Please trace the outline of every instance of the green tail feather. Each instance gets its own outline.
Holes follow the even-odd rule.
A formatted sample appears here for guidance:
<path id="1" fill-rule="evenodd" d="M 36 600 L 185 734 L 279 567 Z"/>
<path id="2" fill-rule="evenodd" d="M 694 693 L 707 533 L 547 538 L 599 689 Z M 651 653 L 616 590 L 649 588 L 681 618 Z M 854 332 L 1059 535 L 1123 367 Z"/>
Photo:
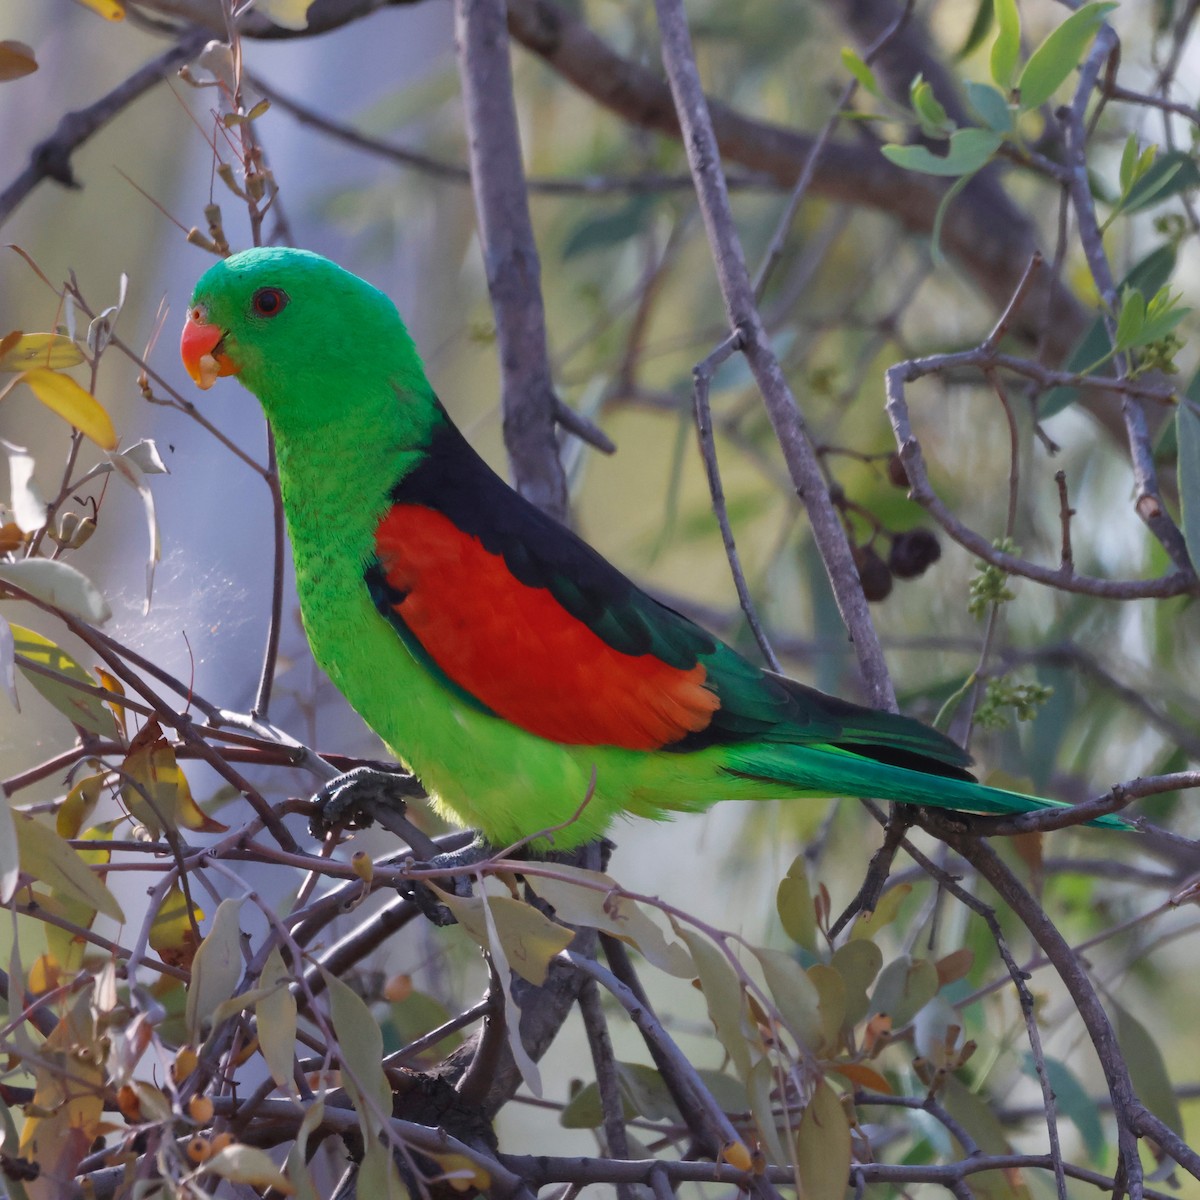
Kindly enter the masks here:
<path id="1" fill-rule="evenodd" d="M 791 794 L 869 796 L 887 800 L 965 812 L 1005 815 L 1055 808 L 1072 808 L 1064 802 L 995 788 L 967 779 L 947 777 L 879 762 L 835 747 L 803 747 L 754 744 L 728 747 L 724 768 L 732 774 L 782 784 Z M 1126 829 L 1131 827 L 1123 818 L 1111 813 L 1086 822 L 1092 826 Z"/>

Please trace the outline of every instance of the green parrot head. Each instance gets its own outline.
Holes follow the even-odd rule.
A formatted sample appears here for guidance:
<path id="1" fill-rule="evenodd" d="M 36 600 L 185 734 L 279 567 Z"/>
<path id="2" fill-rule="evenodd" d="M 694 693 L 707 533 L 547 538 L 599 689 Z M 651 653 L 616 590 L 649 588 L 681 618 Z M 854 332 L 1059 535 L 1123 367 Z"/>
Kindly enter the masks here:
<path id="1" fill-rule="evenodd" d="M 209 388 L 219 376 L 234 374 L 262 403 L 277 434 L 323 427 L 355 417 L 347 406 L 398 399 L 424 407 L 432 397 L 415 347 L 394 305 L 383 293 L 329 260 L 311 252 L 287 248 L 256 248 L 235 255 L 212 266 L 197 282 L 181 341 L 181 355 L 189 373 L 201 388 Z"/>

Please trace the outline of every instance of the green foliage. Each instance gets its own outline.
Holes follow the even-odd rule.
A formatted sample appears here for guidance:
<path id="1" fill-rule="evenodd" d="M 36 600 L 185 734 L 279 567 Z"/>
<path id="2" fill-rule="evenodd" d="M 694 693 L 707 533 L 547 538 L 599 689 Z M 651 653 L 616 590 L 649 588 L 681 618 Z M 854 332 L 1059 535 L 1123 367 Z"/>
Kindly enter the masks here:
<path id="1" fill-rule="evenodd" d="M 1005 729 L 1014 717 L 1019 721 L 1033 720 L 1041 707 L 1053 696 L 1053 688 L 1036 682 L 1020 682 L 1007 675 L 987 680 L 984 695 L 975 712 L 975 720 L 982 729 Z"/>
<path id="2" fill-rule="evenodd" d="M 1015 82 L 1020 110 L 1027 111 L 1036 108 L 1048 101 L 1076 68 L 1104 18 L 1117 8 L 1118 4 L 1106 1 L 1086 4 L 1072 13 L 1034 50 Z"/>
<path id="3" fill-rule="evenodd" d="M 971 580 L 968 610 L 976 619 L 983 619 L 992 605 L 1002 604 L 1015 599 L 1015 595 L 1007 585 L 1009 574 L 999 567 L 982 560 L 977 560 L 975 564 L 978 574 Z M 1011 538 L 1004 538 L 993 541 L 994 549 L 1014 556 L 1020 552 Z"/>
<path id="4" fill-rule="evenodd" d="M 1182 529 L 1192 562 L 1200 564 L 1200 410 L 1192 400 L 1184 398 L 1177 409 L 1175 425 L 1178 453 L 1178 484 L 1182 513 Z"/>

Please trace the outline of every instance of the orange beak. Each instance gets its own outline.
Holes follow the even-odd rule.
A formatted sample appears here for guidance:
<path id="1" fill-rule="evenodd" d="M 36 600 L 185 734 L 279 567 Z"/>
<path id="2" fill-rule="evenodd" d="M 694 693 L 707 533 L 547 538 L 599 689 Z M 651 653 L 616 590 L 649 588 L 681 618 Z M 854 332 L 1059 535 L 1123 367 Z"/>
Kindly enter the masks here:
<path id="1" fill-rule="evenodd" d="M 180 350 L 182 361 L 189 374 L 200 388 L 207 391 L 218 377 L 236 374 L 239 369 L 218 347 L 224 335 L 219 326 L 208 323 L 204 306 L 196 305 L 190 309 L 181 337 Z"/>

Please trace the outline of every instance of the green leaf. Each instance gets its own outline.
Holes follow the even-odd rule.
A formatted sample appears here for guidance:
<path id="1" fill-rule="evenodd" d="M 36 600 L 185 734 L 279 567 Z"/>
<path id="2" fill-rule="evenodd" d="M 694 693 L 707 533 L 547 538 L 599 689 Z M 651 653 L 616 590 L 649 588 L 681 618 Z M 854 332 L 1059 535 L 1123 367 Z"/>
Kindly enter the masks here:
<path id="1" fill-rule="evenodd" d="M 355 1193 L 376 1200 L 410 1200 L 409 1193 L 400 1176 L 393 1154 L 383 1142 L 372 1137 L 368 1142 L 359 1166 L 355 1183 Z"/>
<path id="2" fill-rule="evenodd" d="M 1013 128 L 1013 118 L 1012 111 L 1004 94 L 990 85 L 971 81 L 967 81 L 964 85 L 970 105 L 986 126 L 995 132 L 1002 134 L 1010 133 Z"/>
<path id="3" fill-rule="evenodd" d="M 324 1093 L 323 1091 L 305 1105 L 304 1116 L 288 1154 L 285 1164 L 286 1173 L 295 1190 L 296 1200 L 320 1200 L 308 1166 L 309 1156 L 308 1139 L 320 1126 L 324 1117 Z"/>
<path id="4" fill-rule="evenodd" d="M 211 928 L 202 941 L 193 960 L 185 1016 L 189 1039 L 198 1045 L 208 1036 L 212 1017 L 219 1006 L 233 995 L 243 971 L 240 920 L 241 899 L 227 898 L 218 905 Z"/>
<path id="5" fill-rule="evenodd" d="M 998 31 L 990 53 L 990 68 L 993 81 L 1002 91 L 1007 92 L 1011 89 L 1020 52 L 1020 17 L 1016 0 L 994 0 L 994 13 Z"/>
<path id="6" fill-rule="evenodd" d="M 1135 265 L 1121 282 L 1119 292 L 1133 287 L 1145 294 L 1156 294 L 1167 282 L 1175 268 L 1177 257 L 1176 247 L 1168 243 L 1154 249 Z M 1080 372 L 1107 357 L 1112 348 L 1103 319 L 1098 316 L 1070 356 L 1065 367 L 1067 371 Z M 1063 410 L 1078 398 L 1078 389 L 1073 387 L 1053 388 L 1044 394 L 1039 405 L 1039 417 L 1044 420 Z"/>
<path id="7" fill-rule="evenodd" d="M 723 953 L 707 938 L 697 931 L 672 921 L 676 931 L 686 944 L 691 954 L 704 997 L 719 1040 L 729 1056 L 739 1079 L 748 1080 L 753 1060 L 760 1057 L 758 1041 L 749 1025 L 742 983 Z"/>
<path id="8" fill-rule="evenodd" d="M 929 175 L 949 177 L 973 173 L 988 163 L 1003 140 L 1001 135 L 991 130 L 969 128 L 957 130 L 949 139 L 949 147 L 946 156 L 936 156 L 924 145 L 902 145 L 890 144 L 882 147 L 882 154 L 897 166 Z"/>
<path id="9" fill-rule="evenodd" d="M 961 61 L 973 53 L 981 44 L 991 30 L 993 19 L 993 0 L 978 0 L 976 12 L 972 25 L 962 45 L 955 55 L 956 60 Z"/>
<path id="10" fill-rule="evenodd" d="M 1137 1094 L 1149 1110 L 1180 1136 L 1184 1136 L 1184 1129 L 1179 1103 L 1161 1050 L 1146 1027 L 1115 1001 L 1109 1000 L 1116 1017 L 1116 1033 Z"/>
<path id="11" fill-rule="evenodd" d="M 945 260 L 941 248 L 941 232 L 943 223 L 950 206 L 974 176 L 974 172 L 962 176 L 953 183 L 945 192 L 938 205 L 931 233 L 931 256 L 934 262 L 939 268 L 945 265 Z"/>
<path id="12" fill-rule="evenodd" d="M 787 1165 L 790 1157 L 783 1146 L 772 1100 L 772 1093 L 779 1086 L 771 1058 L 763 1057 L 756 1062 L 747 1081 L 750 1110 L 760 1135 L 762 1144 L 770 1161 L 778 1165 Z"/>
<path id="13" fill-rule="evenodd" d="M 1137 135 L 1130 132 L 1123 149 L 1119 170 L 1119 185 L 1121 194 L 1125 195 L 1133 185 L 1135 181 L 1135 173 L 1139 159 Z"/>
<path id="14" fill-rule="evenodd" d="M 1034 109 L 1049 100 L 1080 62 L 1087 47 L 1107 15 L 1117 7 L 1116 3 L 1106 0 L 1087 4 L 1073 13 L 1048 35 L 1030 57 L 1017 81 L 1020 109 L 1025 112 Z"/>
<path id="15" fill-rule="evenodd" d="M 621 1094 L 623 1114 L 627 1120 L 641 1116 L 649 1120 L 680 1122 L 682 1117 L 660 1073 L 654 1068 L 645 1064 L 617 1061 L 615 1067 Z M 597 1128 L 603 1123 L 604 1115 L 597 1084 L 589 1083 L 575 1093 L 560 1115 L 560 1123 L 565 1128 Z M 722 1072 L 704 1069 L 697 1072 L 720 1108 L 727 1112 L 742 1111 L 749 1105 L 746 1089 L 737 1081 Z"/>
<path id="16" fill-rule="evenodd" d="M 824 1031 L 820 1008 L 820 994 L 808 975 L 791 956 L 783 952 L 758 948 L 754 953 L 760 964 L 770 995 L 784 1022 L 799 1044 L 814 1052 L 821 1048 Z"/>
<path id="17" fill-rule="evenodd" d="M 290 989 L 291 976 L 284 964 L 280 950 L 276 947 L 270 952 L 259 979 L 259 987 L 268 990 L 255 1005 L 257 1033 L 262 1056 L 273 1079 L 284 1093 L 296 1099 L 297 1091 L 293 1069 L 297 1029 L 297 1002 Z"/>
<path id="18" fill-rule="evenodd" d="M 259 1190 L 289 1187 L 287 1178 L 268 1154 L 264 1150 L 241 1143 L 232 1143 L 205 1161 L 204 1170 L 236 1183 L 251 1185 Z"/>
<path id="19" fill-rule="evenodd" d="M 1176 434 L 1178 450 L 1178 482 L 1182 514 L 1182 530 L 1191 560 L 1195 564 L 1200 563 L 1200 409 L 1185 399 L 1179 405 L 1176 417 Z"/>
<path id="20" fill-rule="evenodd" d="M 1125 198 L 1123 209 L 1126 213 L 1133 213 L 1200 186 L 1200 168 L 1191 155 L 1180 151 L 1169 151 L 1157 157 L 1151 166 L 1138 178 Z"/>
<path id="21" fill-rule="evenodd" d="M 1055 1096 L 1055 1104 L 1059 1113 L 1066 1116 L 1076 1127 L 1082 1139 L 1090 1161 L 1099 1165 L 1104 1159 L 1108 1146 L 1108 1142 L 1098 1105 L 1065 1062 L 1048 1056 L 1045 1061 L 1046 1074 Z M 1023 1068 L 1025 1073 L 1036 1080 L 1037 1074 L 1032 1054 L 1026 1053 Z"/>
<path id="22" fill-rule="evenodd" d="M 391 1002 L 388 1019 L 384 1025 L 386 1048 L 390 1052 L 405 1046 L 450 1021 L 451 1013 L 443 1003 L 427 993 L 413 989 L 401 999 Z M 462 1035 L 457 1031 L 452 1031 L 421 1054 L 418 1066 L 424 1060 L 439 1061 L 462 1042 Z"/>
<path id="23" fill-rule="evenodd" d="M 869 940 L 861 939 L 846 942 L 833 954 L 830 965 L 842 977 L 845 987 L 845 1022 L 850 1025 L 855 1025 L 867 1015 L 869 1010 L 868 990 L 882 968 L 883 954 L 877 944 Z"/>
<path id="24" fill-rule="evenodd" d="M 919 74 L 913 78 L 910 88 L 910 104 L 921 128 L 926 137 L 936 139 L 947 137 L 953 132 L 957 125 L 949 119 L 945 109 L 934 94 L 931 85 Z"/>
<path id="25" fill-rule="evenodd" d="M 796 1135 L 796 1164 L 805 1200 L 842 1200 L 847 1189 L 851 1156 L 851 1133 L 845 1112 L 838 1096 L 826 1082 L 821 1081 L 817 1086 L 806 1108 Z"/>
<path id="26" fill-rule="evenodd" d="M 839 971 L 827 964 L 819 963 L 809 968 L 806 973 L 817 992 L 823 1039 L 822 1051 L 828 1058 L 836 1053 L 846 1015 L 847 999 L 846 983 Z"/>
<path id="27" fill-rule="evenodd" d="M 1116 326 L 1114 349 L 1118 352 L 1138 344 L 1142 341 L 1142 334 L 1146 321 L 1146 299 L 1138 289 L 1127 289 L 1122 295 L 1121 304 Z"/>
<path id="28" fill-rule="evenodd" d="M 328 989 L 331 1021 L 336 1037 L 336 1048 L 342 1069 L 342 1082 L 350 1096 L 364 1133 L 373 1142 L 382 1122 L 391 1116 L 392 1102 L 391 1090 L 382 1068 L 383 1052 L 383 1034 L 371 1010 L 359 994 L 337 977 L 322 969 L 322 975 Z"/>
<path id="29" fill-rule="evenodd" d="M 539 988 L 545 983 L 551 960 L 571 943 L 575 936 L 574 931 L 552 921 L 533 905 L 509 896 L 489 896 L 487 900 L 495 925 L 496 932 L 504 948 L 509 965 L 519 975 Z"/>
<path id="30" fill-rule="evenodd" d="M 873 912 L 862 913 L 856 918 L 849 935 L 849 940 L 870 939 L 880 930 L 895 920 L 899 912 L 900 907 L 912 890 L 912 884 L 902 883 L 891 888 L 882 896 Z"/>
<path id="31" fill-rule="evenodd" d="M 815 955 L 818 951 L 815 911 L 809 887 L 804 856 L 799 854 L 789 867 L 786 876 L 779 884 L 776 900 L 778 913 L 785 932 L 798 945 Z"/>
<path id="32" fill-rule="evenodd" d="M 865 90 L 878 99 L 884 100 L 883 94 L 871 68 L 855 51 L 848 47 L 843 47 L 841 51 L 841 57 L 843 65 Z"/>
<path id="33" fill-rule="evenodd" d="M 636 947 L 648 961 L 661 970 L 680 978 L 689 979 L 695 975 L 694 967 L 685 949 L 676 942 L 668 941 L 662 930 L 635 901 L 621 893 L 619 885 L 608 875 L 562 864 L 554 864 L 554 876 L 527 877 L 535 892 L 553 908 L 560 921 L 567 925 L 589 927 L 612 935 Z"/>
<path id="34" fill-rule="evenodd" d="M 112 612 L 101 592 L 82 572 L 65 562 L 43 558 L 27 558 L 17 562 L 0 564 L 0 579 L 11 583 L 38 599 L 70 614 L 99 625 L 111 618 Z"/>
<path id="35" fill-rule="evenodd" d="M 870 1012 L 890 1016 L 894 1028 L 899 1028 L 911 1021 L 917 1012 L 936 995 L 938 988 L 937 970 L 932 963 L 922 959 L 913 960 L 907 955 L 901 955 L 883 969 L 877 980 L 870 1004 Z"/>
<path id="36" fill-rule="evenodd" d="M 20 658 L 50 669 L 67 679 L 95 687 L 99 685 L 99 681 L 82 668 L 73 658 L 48 639 L 33 631 L 14 623 L 12 627 L 18 668 L 33 687 L 56 709 L 82 728 L 106 738 L 114 738 L 117 733 L 115 718 L 100 697 L 85 693 L 58 680 L 26 668 Z"/>
<path id="37" fill-rule="evenodd" d="M 526 1049 L 519 1033 L 519 1009 L 512 995 L 512 968 L 508 961 L 509 944 L 514 945 L 519 956 L 525 956 L 526 950 L 521 945 L 520 925 L 507 923 L 510 940 L 508 944 L 498 928 L 493 906 L 502 899 L 515 903 L 510 896 L 488 895 L 486 888 L 490 882 L 496 888 L 503 886 L 497 881 L 483 881 L 475 895 L 460 897 L 433 884 L 429 885 L 440 900 L 450 908 L 462 929 L 489 954 L 504 997 L 505 1011 L 504 1033 L 514 1060 L 526 1084 L 534 1094 L 540 1097 L 542 1088 L 541 1079 L 536 1063 Z"/>
<path id="38" fill-rule="evenodd" d="M 656 196 L 644 194 L 632 196 L 618 211 L 596 217 L 590 217 L 580 222 L 569 234 L 563 246 L 562 257 L 564 261 L 588 252 L 610 248 L 626 241 L 647 228 L 653 216 L 658 200 Z"/>
<path id="39" fill-rule="evenodd" d="M 942 1078 L 940 1095 L 943 1106 L 964 1128 L 985 1155 L 998 1155 L 1010 1153 L 1012 1149 L 1002 1125 L 992 1108 L 982 1097 L 971 1092 L 965 1084 L 951 1073 Z M 970 1187 L 975 1200 L 1030 1200 L 1030 1191 L 1020 1171 L 989 1170 L 972 1173 Z"/>
<path id="40" fill-rule="evenodd" d="M 12 813 L 22 872 L 68 898 L 81 901 L 92 911 L 101 913 L 119 923 L 124 923 L 125 917 L 114 896 L 82 857 L 53 830 L 27 814 Z"/>
<path id="41" fill-rule="evenodd" d="M 1013 133 L 1013 111 L 1003 93 L 994 88 L 988 83 L 974 83 L 969 78 L 964 85 L 967 93 L 967 100 L 978 117 L 989 129 L 998 133 Z"/>
<path id="42" fill-rule="evenodd" d="M 1169 287 L 1163 286 L 1146 304 L 1146 320 L 1142 330 L 1141 344 L 1148 344 L 1159 340 L 1172 330 L 1192 311 L 1190 307 L 1179 304 L 1181 293 L 1171 294 Z"/>

